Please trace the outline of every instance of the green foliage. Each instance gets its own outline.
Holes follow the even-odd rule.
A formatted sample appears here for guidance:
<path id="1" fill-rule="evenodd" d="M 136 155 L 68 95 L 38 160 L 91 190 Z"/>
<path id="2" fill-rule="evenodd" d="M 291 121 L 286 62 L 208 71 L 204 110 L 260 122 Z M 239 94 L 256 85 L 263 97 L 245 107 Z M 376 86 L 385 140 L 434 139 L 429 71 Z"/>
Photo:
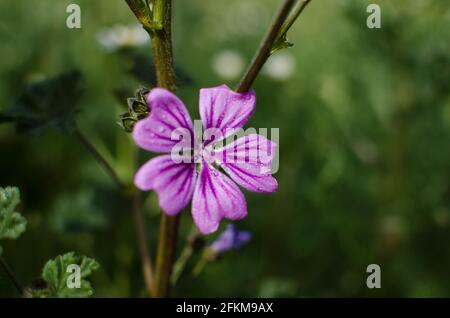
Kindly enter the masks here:
<path id="1" fill-rule="evenodd" d="M 57 198 L 49 214 L 50 223 L 52 229 L 59 233 L 71 233 L 78 234 L 104 228 L 108 223 L 108 217 L 104 208 L 92 203 L 95 201 L 94 193 L 89 189 L 81 189 L 80 191 L 67 193 L 66 195 L 62 195 Z M 101 196 L 97 193 L 97 199 Z"/>
<path id="2" fill-rule="evenodd" d="M 75 116 L 79 111 L 78 101 L 83 92 L 82 85 L 82 76 L 80 72 L 76 71 L 71 71 L 55 77 L 32 84 L 26 87 L 19 99 L 0 115 L 0 123 L 12 121 L 16 123 L 16 126 L 19 133 L 26 133 L 39 132 L 47 128 L 54 128 L 67 133 L 72 131 L 75 126 Z"/>
<path id="3" fill-rule="evenodd" d="M 382 7 L 382 29 L 368 29 L 366 25 L 368 0 L 313 1 L 286 35 L 296 46 L 281 52 L 295 61 L 289 78 L 275 78 L 266 67 L 253 85 L 259 102 L 247 126 L 255 127 L 280 128 L 280 168 L 276 176 L 280 186 L 275 194 L 264 196 L 246 193 L 250 214 L 239 226 L 250 231 L 254 239 L 247 249 L 226 256 L 219 262 L 209 264 L 195 280 L 183 276 L 174 292 L 178 297 L 252 297 L 256 296 L 295 297 L 367 297 L 450 296 L 450 250 L 446 247 L 450 241 L 450 45 L 450 8 L 448 1 L 432 0 L 375 1 Z M 77 143 L 50 131 L 36 139 L 18 138 L 10 125 L 0 125 L 0 178 L 4 184 L 20 184 L 22 194 L 27 193 L 27 232 L 11 246 L 3 246 L 8 260 L 21 279 L 33 277 L 46 260 L 41 255 L 54 255 L 73 250 L 82 255 L 90 255 L 100 262 L 105 275 L 95 275 L 95 297 L 138 297 L 144 293 L 129 202 L 107 182 L 104 173 Z M 89 108 L 78 123 L 100 138 L 117 159 L 115 167 L 125 175 L 131 168 L 136 149 L 130 136 L 117 127 L 118 115 L 127 110 L 126 100 L 140 84 L 151 88 L 155 81 L 149 43 L 128 48 L 140 56 L 103 50 L 95 41 L 96 34 L 105 28 L 122 24 L 131 25 L 137 22 L 123 1 L 77 0 L 86 14 L 82 31 L 66 30 L 64 3 L 55 6 L 55 0 L 41 0 L 30 10 L 29 0 L 0 1 L 0 75 L 0 108 L 10 104 L 26 83 L 71 68 L 82 68 L 90 87 L 83 98 Z M 178 1 L 174 21 L 175 64 L 192 76 L 194 85 L 186 85 L 178 75 L 178 93 L 194 118 L 198 118 L 198 89 L 225 83 L 233 88 L 238 80 L 224 77 L 214 68 L 215 56 L 229 50 L 244 58 L 243 73 L 281 1 L 270 0 Z M 142 197 L 148 226 L 149 242 L 156 243 L 159 211 L 156 192 Z M 370 290 L 365 287 L 366 265 L 377 262 L 382 268 L 382 289 Z M 192 224 L 187 212 L 181 221 L 180 247 Z M 0 283 L 0 296 L 9 297 L 18 295 L 9 284 Z M 111 93 L 119 87 L 125 90 L 118 101 Z M 152 155 L 143 151 L 138 154 L 141 164 Z M 107 223 L 97 220 L 100 210 Z M 93 193 L 81 200 L 78 193 Z"/>
<path id="4" fill-rule="evenodd" d="M 20 193 L 19 188 L 13 187 L 0 188 L 0 239 L 17 239 L 26 229 L 27 220 L 19 213 L 14 210 L 20 202 Z"/>
<path id="5" fill-rule="evenodd" d="M 42 273 L 42 278 L 46 283 L 47 287 L 36 292 L 37 297 L 65 298 L 81 298 L 93 295 L 94 290 L 87 278 L 94 271 L 99 268 L 98 262 L 91 258 L 84 256 L 78 256 L 71 252 L 63 255 L 59 255 L 54 259 L 47 262 L 44 267 Z M 81 284 L 80 288 L 68 288 L 68 282 L 73 272 L 68 271 L 68 266 L 73 264 L 80 265 L 80 270 Z"/>

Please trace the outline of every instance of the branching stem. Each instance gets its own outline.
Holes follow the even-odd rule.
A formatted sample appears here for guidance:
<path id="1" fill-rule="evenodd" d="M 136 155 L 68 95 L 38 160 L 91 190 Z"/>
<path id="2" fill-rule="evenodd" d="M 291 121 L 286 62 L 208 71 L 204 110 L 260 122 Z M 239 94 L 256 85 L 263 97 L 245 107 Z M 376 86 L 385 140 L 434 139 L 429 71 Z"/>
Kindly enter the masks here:
<path id="1" fill-rule="evenodd" d="M 275 44 L 283 38 L 299 16 L 310 2 L 312 0 L 285 0 L 285 1 L 274 21 L 262 42 L 251 63 L 236 89 L 237 92 L 243 93 L 248 91 L 261 70 L 263 66 L 272 53 Z M 296 3 L 295 9 L 293 8 Z"/>
<path id="2" fill-rule="evenodd" d="M 237 92 L 243 93 L 248 91 L 251 87 L 254 81 L 265 63 L 269 57 L 274 44 L 277 38 L 281 28 L 283 24 L 287 18 L 293 6 L 297 0 L 285 0 L 275 20 L 269 29 L 259 48 L 246 72 L 241 81 L 236 89 Z"/>

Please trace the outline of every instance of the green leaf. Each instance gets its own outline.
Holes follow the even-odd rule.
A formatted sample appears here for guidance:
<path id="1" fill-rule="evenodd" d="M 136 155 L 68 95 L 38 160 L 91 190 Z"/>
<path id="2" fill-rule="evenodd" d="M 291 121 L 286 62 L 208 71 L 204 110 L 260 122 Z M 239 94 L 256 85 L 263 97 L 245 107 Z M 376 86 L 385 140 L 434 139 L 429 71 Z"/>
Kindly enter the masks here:
<path id="1" fill-rule="evenodd" d="M 92 295 L 94 291 L 89 281 L 86 279 L 91 273 L 99 268 L 99 264 L 94 259 L 83 256 L 78 256 L 74 254 L 74 251 L 66 254 L 57 256 L 55 259 L 48 261 L 45 265 L 42 273 L 42 277 L 47 284 L 47 289 L 39 292 L 39 297 L 66 298 L 77 298 L 88 297 Z M 69 287 L 74 274 L 69 267 L 71 265 L 78 265 L 80 269 L 80 287 Z"/>
<path id="2" fill-rule="evenodd" d="M 71 132 L 75 127 L 75 116 L 79 111 L 78 102 L 83 92 L 82 85 L 82 76 L 80 72 L 76 71 L 71 71 L 52 78 L 29 85 L 18 99 L 6 110 L 0 114 L 0 123 L 5 122 L 15 122 L 18 133 L 37 133 L 47 128 L 54 128 L 64 132 Z"/>
<path id="3" fill-rule="evenodd" d="M 277 40 L 274 44 L 271 51 L 271 54 L 273 54 L 281 50 L 292 47 L 294 44 L 288 41 L 285 33 L 284 35 L 283 35 L 277 39 Z"/>
<path id="4" fill-rule="evenodd" d="M 12 187 L 0 188 L 0 239 L 17 239 L 26 229 L 27 220 L 19 213 L 14 211 L 16 207 L 20 202 L 20 192 L 18 188 Z"/>

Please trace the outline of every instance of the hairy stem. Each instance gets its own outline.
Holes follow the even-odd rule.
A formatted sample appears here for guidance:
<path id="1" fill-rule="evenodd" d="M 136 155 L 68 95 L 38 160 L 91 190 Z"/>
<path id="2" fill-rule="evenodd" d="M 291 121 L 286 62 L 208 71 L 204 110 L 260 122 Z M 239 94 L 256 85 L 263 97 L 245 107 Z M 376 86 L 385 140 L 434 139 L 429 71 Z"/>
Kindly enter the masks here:
<path id="1" fill-rule="evenodd" d="M 23 293 L 23 288 L 19 281 L 6 262 L 2 256 L 0 256 L 0 265 L 17 290 L 22 296 Z"/>
<path id="2" fill-rule="evenodd" d="M 171 20 L 172 10 L 172 0 L 155 0 L 153 7 L 153 18 L 156 23 L 162 26 L 162 28 L 151 31 L 153 58 L 155 66 L 157 81 L 158 86 L 165 88 L 171 91 L 175 91 L 176 87 L 176 81 L 173 61 L 172 38 L 171 40 L 172 32 Z"/>
<path id="3" fill-rule="evenodd" d="M 285 21 L 289 15 L 293 6 L 297 0 L 285 0 L 275 20 L 268 31 L 259 48 L 250 65 L 238 86 L 236 89 L 236 91 L 241 93 L 246 92 L 250 89 L 255 79 L 259 73 L 261 69 L 269 57 L 274 44 Z"/>
<path id="4" fill-rule="evenodd" d="M 151 31 L 153 58 L 156 71 L 157 82 L 158 86 L 174 91 L 176 87 L 176 82 L 173 61 L 173 57 L 171 33 L 172 0 L 154 0 L 153 5 L 153 18 L 155 22 L 162 25 L 162 29 Z M 179 216 L 169 216 L 163 213 L 161 217 L 156 266 L 155 297 L 168 297 L 170 292 L 172 272 L 178 232 Z"/>
<path id="5" fill-rule="evenodd" d="M 179 222 L 179 216 L 173 217 L 162 214 L 161 218 L 157 257 L 156 268 L 156 282 L 155 293 L 156 297 L 168 297 L 170 292 L 171 284 L 171 278 L 175 253 Z"/>

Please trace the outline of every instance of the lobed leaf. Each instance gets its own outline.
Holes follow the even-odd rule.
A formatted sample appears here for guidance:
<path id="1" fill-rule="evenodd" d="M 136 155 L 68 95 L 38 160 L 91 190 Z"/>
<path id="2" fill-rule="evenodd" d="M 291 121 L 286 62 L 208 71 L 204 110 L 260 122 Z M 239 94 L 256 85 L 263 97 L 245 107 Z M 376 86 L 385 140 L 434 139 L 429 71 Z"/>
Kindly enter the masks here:
<path id="1" fill-rule="evenodd" d="M 61 298 L 78 298 L 93 296 L 94 291 L 90 283 L 86 278 L 99 268 L 98 262 L 91 258 L 84 256 L 77 256 L 74 252 L 70 252 L 63 255 L 59 255 L 54 259 L 47 262 L 43 268 L 42 277 L 47 284 L 46 289 L 39 292 L 38 296 L 42 297 Z M 73 264 L 80 266 L 80 288 L 70 288 L 68 282 L 72 273 L 66 269 Z"/>
<path id="2" fill-rule="evenodd" d="M 47 128 L 54 128 L 66 132 L 71 132 L 75 127 L 75 116 L 79 111 L 78 102 L 83 92 L 82 85 L 82 76 L 80 72 L 76 71 L 71 71 L 52 78 L 29 85 L 15 102 L 0 115 L 0 123 L 7 122 L 15 122 L 18 133 L 24 133 L 39 132 Z"/>
<path id="3" fill-rule="evenodd" d="M 0 239 L 17 239 L 26 229 L 27 220 L 18 212 L 14 211 L 16 207 L 20 202 L 20 192 L 18 188 L 12 187 L 0 188 Z"/>

